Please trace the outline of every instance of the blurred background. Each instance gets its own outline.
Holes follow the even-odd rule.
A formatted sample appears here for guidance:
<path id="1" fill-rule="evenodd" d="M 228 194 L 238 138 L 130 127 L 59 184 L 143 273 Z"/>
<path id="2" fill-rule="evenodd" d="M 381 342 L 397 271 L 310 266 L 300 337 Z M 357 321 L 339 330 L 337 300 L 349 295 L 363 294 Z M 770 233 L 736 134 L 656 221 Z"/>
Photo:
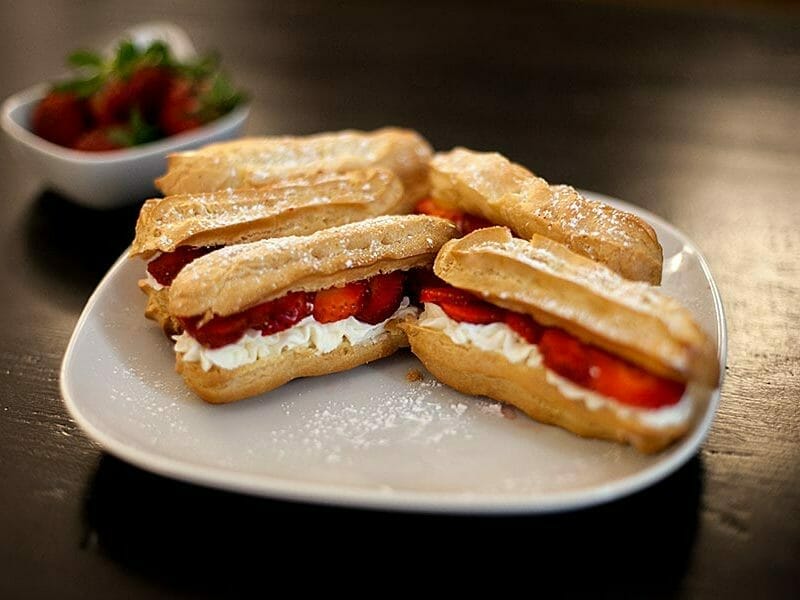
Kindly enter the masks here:
<path id="1" fill-rule="evenodd" d="M 715 247 L 715 232 L 728 226 L 742 227 L 746 218 L 738 202 L 760 202 L 770 193 L 751 174 L 794 177 L 800 143 L 796 132 L 800 117 L 800 2 L 774 0 L 576 1 L 507 3 L 264 2 L 237 0 L 218 2 L 139 0 L 133 2 L 32 1 L 0 3 L 0 98 L 62 73 L 66 52 L 77 47 L 101 47 L 126 27 L 162 18 L 183 26 L 200 50 L 219 50 L 225 68 L 252 97 L 253 109 L 246 131 L 250 134 L 301 134 L 346 128 L 370 129 L 390 124 L 416 128 L 440 151 L 457 145 L 499 151 L 551 181 L 603 192 L 649 208 L 688 231 L 710 255 L 730 251 L 725 244 Z M 0 175 L 20 211 L 42 186 L 35 173 L 20 171 L 9 158 L 7 143 L 0 144 Z M 752 238 L 750 252 L 763 254 L 765 240 Z M 697 213 L 714 217 L 719 227 L 708 228 Z M 769 202 L 790 202 L 771 195 Z"/>
<path id="2" fill-rule="evenodd" d="M 753 164 L 753 144 L 764 150 L 773 168 L 789 168 L 797 143 L 793 131 L 799 118 L 796 81 L 800 80 L 800 2 L 747 0 L 488 3 L 436 2 L 432 3 L 188 1 L 85 2 L 32 0 L 0 3 L 0 95 L 4 96 L 61 73 L 67 51 L 76 47 L 99 47 L 128 26 L 166 16 L 187 30 L 199 49 L 217 49 L 235 80 L 250 92 L 255 107 L 247 129 L 250 134 L 307 133 L 351 127 L 370 129 L 391 123 L 416 128 L 440 150 L 460 144 L 479 149 L 498 149 L 551 181 L 563 181 L 647 204 L 649 197 L 670 191 L 675 200 Z M 649 175 L 634 183 L 626 174 L 632 170 Z M 715 152 L 696 152 L 713 143 Z"/>

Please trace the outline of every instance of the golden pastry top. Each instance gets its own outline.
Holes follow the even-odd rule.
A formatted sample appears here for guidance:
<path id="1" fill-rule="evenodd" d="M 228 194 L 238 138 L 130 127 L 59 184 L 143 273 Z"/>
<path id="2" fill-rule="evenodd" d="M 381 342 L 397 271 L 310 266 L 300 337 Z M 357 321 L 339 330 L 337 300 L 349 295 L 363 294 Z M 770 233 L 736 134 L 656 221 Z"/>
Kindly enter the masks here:
<path id="1" fill-rule="evenodd" d="M 696 381 L 715 388 L 719 378 L 719 368 L 714 345 L 696 323 L 688 310 L 653 286 L 625 279 L 606 267 L 571 251 L 566 246 L 535 234 L 530 242 L 514 237 L 506 227 L 493 227 L 476 231 L 463 238 L 446 243 L 435 260 L 434 273 L 450 284 L 472 292 L 501 307 L 531 315 L 544 325 L 560 327 L 586 342 L 607 350 L 655 373 L 682 381 Z"/>
<path id="2" fill-rule="evenodd" d="M 662 250 L 652 227 L 637 216 L 602 203 L 586 199 L 570 186 L 551 184 L 497 153 L 479 153 L 459 147 L 449 152 L 436 154 L 430 163 L 431 193 L 437 202 L 449 207 L 480 216 L 498 225 L 509 227 L 517 236 L 528 239 L 537 233 L 564 244 L 573 251 L 604 264 L 626 278 L 660 284 L 662 264 Z"/>
<path id="3" fill-rule="evenodd" d="M 276 238 L 226 247 L 194 260 L 181 271 L 170 286 L 169 299 L 169 313 L 178 316 L 205 316 L 234 314 L 257 304 L 282 296 L 291 291 L 313 291 L 370 277 L 379 273 L 408 269 L 431 264 L 442 245 L 457 234 L 455 226 L 445 219 L 418 215 L 380 217 L 323 230 L 310 235 Z"/>
<path id="4" fill-rule="evenodd" d="M 318 230 L 385 214 L 400 212 L 402 208 L 403 187 L 398 178 L 387 169 L 371 169 L 344 173 L 317 173 L 286 178 L 259 188 L 221 190 L 216 192 L 172 195 L 162 199 L 147 200 L 142 207 L 136 226 L 136 235 L 130 251 L 131 256 L 142 255 L 146 258 L 157 251 L 169 252 L 181 245 L 205 246 L 228 245 L 272 237 L 308 234 Z"/>
<path id="5" fill-rule="evenodd" d="M 306 136 L 293 136 L 249 138 L 209 145 L 200 149 L 173 154 L 168 157 L 168 171 L 155 182 L 165 195 L 206 192 L 229 188 L 258 187 L 271 179 L 320 171 L 337 172 L 374 167 L 383 167 L 392 171 L 402 180 L 409 203 L 428 191 L 427 170 L 432 151 L 427 141 L 414 131 L 396 128 L 384 128 L 370 132 L 350 130 Z"/>

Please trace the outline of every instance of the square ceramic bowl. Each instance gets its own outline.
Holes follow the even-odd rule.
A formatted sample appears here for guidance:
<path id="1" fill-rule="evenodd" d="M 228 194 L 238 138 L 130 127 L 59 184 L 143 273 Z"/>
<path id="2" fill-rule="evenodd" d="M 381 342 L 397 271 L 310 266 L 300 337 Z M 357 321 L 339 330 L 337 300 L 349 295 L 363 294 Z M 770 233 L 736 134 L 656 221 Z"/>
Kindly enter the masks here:
<path id="1" fill-rule="evenodd" d="M 153 181 L 166 171 L 166 156 L 173 152 L 199 147 L 214 142 L 239 137 L 249 113 L 249 106 L 245 105 L 199 128 L 147 144 L 124 149 L 104 152 L 83 152 L 56 145 L 37 136 L 30 129 L 30 120 L 36 104 L 46 93 L 49 86 L 42 84 L 13 95 L 3 103 L 0 116 L 2 128 L 10 137 L 19 160 L 43 179 L 54 189 L 78 203 L 92 208 L 107 209 L 142 201 L 156 193 Z"/>

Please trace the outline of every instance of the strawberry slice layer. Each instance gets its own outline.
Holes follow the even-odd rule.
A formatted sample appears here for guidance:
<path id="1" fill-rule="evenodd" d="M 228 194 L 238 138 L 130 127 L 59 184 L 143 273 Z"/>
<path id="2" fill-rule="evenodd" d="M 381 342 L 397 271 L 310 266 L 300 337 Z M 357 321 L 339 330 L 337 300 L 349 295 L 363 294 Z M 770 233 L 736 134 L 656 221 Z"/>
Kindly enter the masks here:
<path id="1" fill-rule="evenodd" d="M 264 335 L 270 335 L 288 329 L 312 313 L 313 307 L 306 292 L 293 292 L 275 300 L 262 304 L 247 311 L 251 327 L 258 329 Z"/>
<path id="2" fill-rule="evenodd" d="M 315 293 L 293 292 L 272 301 L 265 302 L 233 315 L 215 317 L 198 327 L 199 317 L 180 318 L 182 327 L 202 345 L 211 349 L 237 342 L 248 329 L 257 329 L 264 335 L 271 335 L 290 328 L 306 317 L 313 314 L 318 323 L 330 323 L 353 316 L 366 323 L 377 324 L 387 319 L 396 311 L 403 298 L 406 276 L 402 271 L 375 276 L 369 280 L 355 281 L 344 286 L 321 290 Z M 196 248 L 163 255 L 169 257 L 157 263 L 156 274 L 173 274 L 179 265 L 188 263 L 194 257 L 210 249 Z"/>
<path id="3" fill-rule="evenodd" d="M 368 289 L 367 283 L 363 281 L 356 281 L 343 286 L 330 288 L 316 292 L 313 313 L 315 320 L 321 323 L 330 323 L 356 315 L 363 307 L 367 299 Z"/>
<path id="4" fill-rule="evenodd" d="M 415 208 L 415 213 L 447 219 L 454 222 L 464 214 L 459 211 L 445 208 L 437 204 L 433 198 L 428 197 L 419 201 Z"/>
<path id="5" fill-rule="evenodd" d="M 446 283 L 435 275 L 431 270 L 423 268 L 415 268 L 408 272 L 406 278 L 405 291 L 412 304 L 417 305 L 422 303 L 420 296 L 423 289 L 433 287 L 447 287 Z"/>
<path id="6" fill-rule="evenodd" d="M 167 286 L 171 285 L 174 279 L 183 268 L 194 260 L 219 248 L 219 246 L 196 247 L 192 246 L 179 246 L 174 251 L 163 253 L 159 256 L 151 261 L 147 265 L 147 270 L 160 285 Z"/>
<path id="7" fill-rule="evenodd" d="M 446 208 L 441 206 L 436 203 L 435 199 L 429 197 L 419 201 L 415 208 L 416 213 L 448 219 L 454 223 L 462 235 L 465 235 L 479 229 L 493 226 L 493 223 L 481 217 L 453 209 Z"/>
<path id="8" fill-rule="evenodd" d="M 377 275 L 367 280 L 368 294 L 362 307 L 354 316 L 360 321 L 374 325 L 380 323 L 388 318 L 395 312 L 402 301 L 404 294 L 405 273 L 401 271 L 395 271 L 390 273 Z"/>
<path id="9" fill-rule="evenodd" d="M 422 303 L 426 302 L 438 304 L 446 314 L 456 321 L 478 324 L 487 324 L 504 320 L 507 311 L 494 305 L 479 299 L 472 293 L 444 284 L 433 287 L 426 287 L 422 289 L 419 296 Z"/>
<path id="10" fill-rule="evenodd" d="M 458 305 L 467 305 L 482 302 L 469 292 L 445 284 L 434 287 L 426 287 L 421 290 L 420 295 L 420 301 L 439 304 L 444 303 Z"/>
<path id="11" fill-rule="evenodd" d="M 518 313 L 511 311 L 506 311 L 503 322 L 530 344 L 538 344 L 542 336 L 543 330 L 542 326 L 537 323 L 531 316 Z"/>
<path id="12" fill-rule="evenodd" d="M 589 385 L 592 379 L 590 373 L 592 366 L 590 362 L 589 347 L 581 343 L 578 339 L 562 330 L 554 328 L 548 328 L 543 333 L 539 345 L 539 349 L 542 355 L 545 366 L 560 375 L 586 388 L 591 389 Z"/>
<path id="13" fill-rule="evenodd" d="M 489 324 L 503 320 L 503 310 L 487 303 L 477 302 L 466 304 L 448 303 L 442 302 L 439 305 L 446 314 L 451 318 L 457 321 L 475 324 Z"/>
<path id="14" fill-rule="evenodd" d="M 623 360 L 596 349 L 591 349 L 590 355 L 592 382 L 590 388 L 597 392 L 615 398 L 621 402 L 633 406 L 652 409 L 676 404 L 683 395 L 686 386 L 681 383 L 653 375 Z"/>
<path id="15" fill-rule="evenodd" d="M 216 316 L 201 326 L 197 327 L 198 317 L 181 319 L 183 328 L 187 331 L 202 345 L 212 349 L 237 342 L 248 329 L 257 329 L 266 335 L 276 333 L 289 328 L 310 314 L 312 309 L 306 292 L 294 292 L 278 299 L 260 304 L 230 316 Z"/>
<path id="16" fill-rule="evenodd" d="M 182 327 L 203 346 L 213 349 L 237 342 L 248 328 L 248 320 L 244 312 L 233 315 L 215 317 L 201 326 L 197 327 L 198 317 L 180 319 Z"/>
<path id="17" fill-rule="evenodd" d="M 635 407 L 653 409 L 677 404 L 685 391 L 685 384 L 667 379 L 653 374 L 605 351 L 582 342 L 576 337 L 558 328 L 544 327 L 530 316 L 501 308 L 481 300 L 472 294 L 445 284 L 437 284 L 431 287 L 423 287 L 419 295 L 421 302 L 431 302 L 439 305 L 448 316 L 456 321 L 478 324 L 503 322 L 529 343 L 538 345 L 545 366 L 561 376 L 586 389 L 612 398 L 624 404 Z"/>
<path id="18" fill-rule="evenodd" d="M 654 375 L 627 361 L 602 350 L 583 343 L 573 336 L 557 328 L 547 328 L 543 334 L 539 346 L 545 366 L 562 376 L 590 390 L 615 399 L 621 403 L 635 407 L 652 409 L 673 405 L 679 402 L 685 390 L 685 384 Z"/>

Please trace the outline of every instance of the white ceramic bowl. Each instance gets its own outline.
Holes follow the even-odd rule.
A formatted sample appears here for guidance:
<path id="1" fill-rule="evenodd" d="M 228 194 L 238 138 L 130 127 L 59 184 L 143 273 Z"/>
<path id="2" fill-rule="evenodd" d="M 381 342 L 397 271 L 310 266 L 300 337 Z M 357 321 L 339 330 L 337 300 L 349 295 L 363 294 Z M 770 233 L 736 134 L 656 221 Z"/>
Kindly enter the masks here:
<path id="1" fill-rule="evenodd" d="M 155 193 L 153 180 L 165 172 L 167 155 L 172 152 L 199 147 L 212 142 L 238 137 L 249 114 L 249 106 L 243 105 L 224 116 L 197 129 L 150 143 L 125 149 L 97 153 L 72 150 L 49 142 L 30 132 L 30 119 L 36 104 L 46 93 L 48 86 L 43 84 L 13 95 L 2 104 L 1 126 L 14 142 L 14 148 L 21 162 L 38 174 L 54 189 L 78 203 L 95 208 L 111 208 L 142 201 Z"/>

